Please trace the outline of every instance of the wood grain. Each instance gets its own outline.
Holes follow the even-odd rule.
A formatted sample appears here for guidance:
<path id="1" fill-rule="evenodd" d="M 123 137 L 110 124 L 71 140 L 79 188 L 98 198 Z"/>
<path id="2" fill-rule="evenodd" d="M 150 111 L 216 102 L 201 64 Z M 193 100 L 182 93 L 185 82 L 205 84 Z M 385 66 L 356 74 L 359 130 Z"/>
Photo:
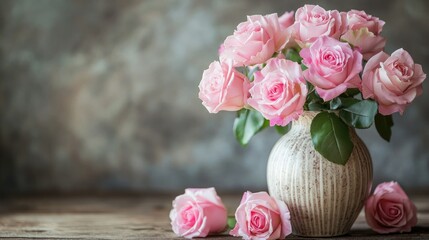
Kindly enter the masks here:
<path id="1" fill-rule="evenodd" d="M 27 239 L 31 238 L 46 239 L 173 239 L 177 238 L 171 230 L 168 215 L 174 195 L 146 195 L 144 196 L 129 196 L 65 197 L 28 197 L 12 198 L 0 200 L 0 239 Z M 413 195 L 412 198 L 416 204 L 419 212 L 419 223 L 412 233 L 383 235 L 378 235 L 367 228 L 362 212 L 359 216 L 350 233 L 337 239 L 429 239 L 429 195 Z M 229 210 L 232 214 L 239 203 L 241 196 L 220 194 Z M 217 236 L 212 236 L 208 239 L 234 239 L 225 233 Z M 309 239 L 290 235 L 287 239 Z"/>

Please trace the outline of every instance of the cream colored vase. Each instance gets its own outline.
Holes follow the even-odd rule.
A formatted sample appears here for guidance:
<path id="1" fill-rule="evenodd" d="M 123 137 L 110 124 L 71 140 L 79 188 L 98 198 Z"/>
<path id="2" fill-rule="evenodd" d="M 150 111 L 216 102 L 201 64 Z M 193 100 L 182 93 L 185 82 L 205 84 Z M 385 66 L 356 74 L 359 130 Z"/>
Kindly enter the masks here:
<path id="1" fill-rule="evenodd" d="M 363 206 L 364 202 L 368 196 L 371 188 L 372 178 L 372 163 L 370 155 L 365 145 L 355 132 L 351 130 L 351 137 L 354 144 L 354 148 L 350 158 L 345 166 L 339 165 L 328 161 L 314 149 L 310 134 L 311 121 L 315 116 L 316 112 L 305 112 L 293 125 L 289 133 L 283 136 L 272 149 L 268 162 L 267 175 L 268 188 L 271 196 L 284 201 L 288 206 L 290 211 L 293 233 L 300 236 L 321 237 L 336 236 L 346 234 L 351 228 Z"/>

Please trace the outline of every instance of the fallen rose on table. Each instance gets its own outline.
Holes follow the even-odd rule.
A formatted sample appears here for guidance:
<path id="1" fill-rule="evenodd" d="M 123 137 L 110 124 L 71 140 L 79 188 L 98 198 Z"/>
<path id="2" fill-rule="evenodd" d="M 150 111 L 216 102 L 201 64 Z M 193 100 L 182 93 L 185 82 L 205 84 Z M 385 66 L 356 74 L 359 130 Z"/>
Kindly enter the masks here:
<path id="1" fill-rule="evenodd" d="M 173 208 L 170 213 L 171 225 L 175 234 L 184 238 L 205 237 L 212 234 L 224 232 L 228 229 L 227 223 L 228 219 L 226 209 L 220 198 L 217 194 L 214 188 L 202 188 L 198 189 L 186 189 L 184 194 L 177 196 L 173 203 Z M 246 239 L 275 239 L 284 238 L 292 232 L 289 211 L 285 203 L 271 197 L 265 192 L 252 193 L 248 191 L 243 194 L 241 202 L 235 213 L 235 226 L 230 226 L 230 234 L 234 236 L 240 236 Z"/>
<path id="2" fill-rule="evenodd" d="M 227 211 L 224 205 L 214 188 L 189 188 L 185 190 L 185 194 L 176 197 L 172 204 L 173 208 L 170 213 L 171 224 L 174 233 L 180 236 L 188 238 L 199 237 L 205 237 L 209 234 L 223 232 L 227 224 Z"/>
<path id="3" fill-rule="evenodd" d="M 236 223 L 234 229 L 230 231 L 231 236 L 241 237 L 245 239 L 283 239 L 287 236 L 292 233 L 292 226 L 291 226 L 289 209 L 284 202 L 271 197 L 265 192 L 252 193 L 248 191 L 243 194 L 241 202 L 235 213 Z"/>
<path id="4" fill-rule="evenodd" d="M 416 225 L 417 221 L 416 207 L 398 183 L 394 182 L 384 182 L 386 183 L 379 184 L 374 191 L 374 194 L 367 199 L 365 206 L 365 214 L 368 225 L 375 231 L 379 233 L 410 232 L 412 227 Z"/>
<path id="5" fill-rule="evenodd" d="M 222 111 L 237 111 L 233 129 L 239 144 L 246 145 L 253 136 L 269 126 L 274 127 L 281 134 L 286 134 L 292 126 L 292 122 L 298 119 L 304 111 L 316 111 L 320 113 L 312 120 L 311 136 L 315 149 L 329 161 L 345 166 L 353 149 L 353 144 L 350 140 L 349 128 L 366 129 L 374 124 L 381 137 L 390 142 L 393 123 L 392 114 L 398 112 L 402 114 L 411 102 L 423 92 L 422 84 L 426 77 L 421 65 L 416 63 L 408 52 L 401 48 L 390 55 L 384 52 L 386 40 L 381 34 L 385 22 L 362 11 L 352 10 L 345 12 L 324 9 L 316 5 L 305 5 L 294 12 L 287 12 L 279 17 L 275 14 L 248 16 L 246 21 L 239 24 L 233 34 L 227 37 L 219 49 L 219 61 L 212 62 L 204 72 L 199 87 L 199 98 L 210 113 Z M 188 190 L 173 202 L 173 209 L 170 215 L 174 233 L 188 238 L 201 237 L 225 231 L 228 221 L 226 209 L 213 188 Z M 288 208 L 284 203 L 272 198 L 265 192 L 254 193 L 246 192 L 235 214 L 236 224 L 230 234 L 248 239 L 260 239 L 283 238 L 291 233 L 291 228 Z M 409 232 L 417 222 L 415 206 L 396 182 L 379 185 L 366 203 L 365 211 L 369 226 L 378 233 Z M 341 135 L 333 133 L 320 126 L 329 126 Z M 338 144 L 325 144 L 327 140 Z"/>
<path id="6" fill-rule="evenodd" d="M 244 193 L 241 202 L 235 212 L 235 218 L 228 219 L 226 208 L 214 188 L 191 188 L 185 190 L 185 193 L 176 197 L 172 204 L 173 208 L 170 213 L 171 225 L 175 234 L 184 238 L 205 237 L 211 234 L 217 234 L 232 229 L 229 234 L 233 236 L 240 237 L 244 239 L 282 239 L 291 234 L 292 232 L 289 209 L 285 203 L 272 197 L 266 192 L 262 192 L 252 193 L 248 191 Z M 381 233 L 410 232 L 412 227 L 417 223 L 416 207 L 397 182 L 386 182 L 377 186 L 373 194 L 367 200 L 365 206 L 365 214 L 368 225 L 376 232 Z"/>

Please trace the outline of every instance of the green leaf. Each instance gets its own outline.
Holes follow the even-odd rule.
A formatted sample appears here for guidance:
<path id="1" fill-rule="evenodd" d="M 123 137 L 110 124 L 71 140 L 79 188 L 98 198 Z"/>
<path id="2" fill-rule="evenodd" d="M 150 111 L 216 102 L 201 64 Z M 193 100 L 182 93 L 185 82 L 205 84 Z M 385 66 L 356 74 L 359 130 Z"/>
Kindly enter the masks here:
<path id="1" fill-rule="evenodd" d="M 329 109 L 328 107 L 324 105 L 324 101 L 320 97 L 315 90 L 314 86 L 311 83 L 307 82 L 307 86 L 308 92 L 306 99 L 306 102 L 303 109 L 313 111 L 327 110 Z"/>
<path id="2" fill-rule="evenodd" d="M 328 110 L 328 107 L 323 104 L 323 103 L 316 101 L 311 101 L 308 105 L 308 109 L 311 111 L 315 111 Z"/>
<path id="3" fill-rule="evenodd" d="M 394 124 L 393 122 L 392 115 L 388 115 L 386 116 L 382 115 L 379 113 L 377 113 L 375 117 L 375 126 L 380 136 L 388 142 L 390 141 L 392 133 L 391 128 Z"/>
<path id="4" fill-rule="evenodd" d="M 233 229 L 235 227 L 236 223 L 236 221 L 235 216 L 228 216 L 227 220 L 227 224 L 229 229 Z"/>
<path id="5" fill-rule="evenodd" d="M 346 97 L 352 97 L 360 93 L 360 90 L 356 88 L 349 88 L 351 89 L 346 89 L 348 90 L 344 93 L 342 95 Z"/>
<path id="6" fill-rule="evenodd" d="M 328 160 L 334 163 L 344 165 L 346 164 L 352 152 L 353 148 L 353 144 L 350 138 L 349 127 L 337 116 L 333 113 L 325 112 L 321 112 L 314 118 L 311 124 L 310 131 L 313 144 L 316 150 L 324 157 Z"/>
<path id="7" fill-rule="evenodd" d="M 331 110 L 335 110 L 339 108 L 342 104 L 341 99 L 337 97 L 333 99 L 330 102 L 330 108 Z"/>
<path id="8" fill-rule="evenodd" d="M 247 67 L 236 67 L 236 70 L 243 74 L 244 75 L 248 76 L 247 75 L 249 70 Z"/>
<path id="9" fill-rule="evenodd" d="M 309 102 L 313 100 L 318 100 L 317 97 L 315 90 L 315 88 L 311 83 L 307 82 L 307 87 L 308 91 L 306 99 L 306 102 Z"/>
<path id="10" fill-rule="evenodd" d="M 310 93 L 314 91 L 315 91 L 315 89 L 314 85 L 313 85 L 309 82 L 307 80 L 307 85 L 308 93 Z"/>
<path id="11" fill-rule="evenodd" d="M 359 102 L 360 100 L 350 97 L 346 97 L 348 98 L 340 98 L 341 102 L 341 107 L 348 107 Z"/>
<path id="12" fill-rule="evenodd" d="M 260 70 L 259 67 L 256 67 L 252 68 L 248 67 L 248 69 L 247 76 L 250 82 L 253 82 L 254 78 L 254 74 L 255 72 Z"/>
<path id="13" fill-rule="evenodd" d="M 301 64 L 301 68 L 303 72 L 304 71 L 308 69 L 308 67 L 303 64 Z"/>
<path id="14" fill-rule="evenodd" d="M 289 123 L 289 124 L 283 127 L 284 126 L 280 126 L 276 125 L 275 128 L 277 132 L 281 135 L 283 135 L 287 134 L 290 130 L 292 126 L 292 122 Z"/>
<path id="15" fill-rule="evenodd" d="M 285 58 L 290 60 L 296 62 L 300 64 L 302 60 L 301 55 L 300 57 L 299 52 L 294 49 L 290 48 L 292 49 L 288 49 L 286 53 Z"/>
<path id="16" fill-rule="evenodd" d="M 356 103 L 344 108 L 344 109 L 340 110 L 339 115 L 342 120 L 350 126 L 361 129 L 369 128 L 372 124 L 374 122 L 374 118 L 377 112 L 377 103 L 371 100 L 363 100 Z"/>
<path id="17" fill-rule="evenodd" d="M 233 129 L 235 136 L 237 140 L 242 146 L 246 146 L 249 142 L 252 137 L 260 131 L 269 125 L 268 122 L 258 111 L 246 109 L 243 109 L 237 112 L 238 114 L 234 122 Z"/>
<path id="18" fill-rule="evenodd" d="M 272 56 L 270 57 L 272 58 L 276 58 L 279 54 L 279 52 L 274 52 Z"/>

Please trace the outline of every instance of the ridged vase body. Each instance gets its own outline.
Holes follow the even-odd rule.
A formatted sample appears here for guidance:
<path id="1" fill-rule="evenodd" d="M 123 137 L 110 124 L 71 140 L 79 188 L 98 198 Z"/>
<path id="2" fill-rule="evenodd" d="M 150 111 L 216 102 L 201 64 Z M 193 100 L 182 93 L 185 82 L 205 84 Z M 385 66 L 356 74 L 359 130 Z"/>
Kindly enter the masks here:
<path id="1" fill-rule="evenodd" d="M 273 148 L 270 155 L 267 168 L 267 178 L 268 188 L 271 196 L 284 201 L 290 210 L 293 233 L 300 236 L 321 237 L 336 236 L 346 234 L 350 230 L 370 192 L 372 180 L 372 163 L 370 155 L 364 143 L 356 134 L 354 130 L 350 132 L 354 146 L 353 151 L 346 165 L 335 164 L 327 160 L 314 149 L 310 134 L 311 121 L 317 113 L 313 112 L 305 112 L 298 120 L 294 122 L 291 130 L 279 140 Z"/>

